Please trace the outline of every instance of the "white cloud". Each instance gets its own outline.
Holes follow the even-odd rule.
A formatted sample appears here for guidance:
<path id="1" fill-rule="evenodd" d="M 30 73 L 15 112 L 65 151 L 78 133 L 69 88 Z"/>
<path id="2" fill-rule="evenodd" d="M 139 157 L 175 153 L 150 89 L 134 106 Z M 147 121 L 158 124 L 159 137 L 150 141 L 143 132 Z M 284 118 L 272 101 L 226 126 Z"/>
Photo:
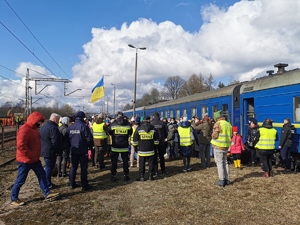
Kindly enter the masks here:
<path id="1" fill-rule="evenodd" d="M 255 1 L 241 1 L 226 9 L 220 8 L 213 4 L 203 7 L 201 10 L 204 23 L 198 32 L 192 33 L 185 31 L 181 26 L 169 21 L 157 23 L 149 19 L 142 18 L 129 24 L 125 23 L 118 29 L 114 27 L 109 29 L 103 28 L 91 28 L 92 39 L 83 46 L 83 51 L 78 64 L 74 65 L 72 83 L 68 84 L 68 92 L 79 89 L 83 89 L 71 95 L 81 97 L 75 100 L 69 99 L 65 100 L 79 108 L 91 110 L 99 110 L 100 103 L 94 105 L 89 103 L 92 88 L 101 79 L 102 75 L 110 75 L 105 77 L 105 87 L 106 93 L 109 97 L 110 112 L 113 106 L 113 82 L 116 87 L 116 111 L 120 106 L 130 102 L 133 98 L 135 61 L 135 49 L 128 47 L 128 43 L 138 47 L 146 47 L 147 49 L 138 51 L 137 92 L 137 98 L 150 91 L 153 86 L 162 90 L 163 82 L 170 76 L 179 76 L 187 80 L 192 73 L 207 75 L 211 73 L 217 81 L 225 77 L 229 80 L 249 80 L 258 75 L 264 74 L 266 70 L 272 69 L 273 65 L 279 62 L 289 63 L 288 70 L 300 66 L 296 64 L 300 61 L 300 15 L 297 11 L 300 7 L 300 1 L 262 0 Z M 63 95 L 63 89 L 60 85 L 51 86 L 43 90 L 43 94 Z M 21 64 L 17 70 L 24 72 L 27 65 Z M 40 67 L 29 65 L 48 73 Z"/>

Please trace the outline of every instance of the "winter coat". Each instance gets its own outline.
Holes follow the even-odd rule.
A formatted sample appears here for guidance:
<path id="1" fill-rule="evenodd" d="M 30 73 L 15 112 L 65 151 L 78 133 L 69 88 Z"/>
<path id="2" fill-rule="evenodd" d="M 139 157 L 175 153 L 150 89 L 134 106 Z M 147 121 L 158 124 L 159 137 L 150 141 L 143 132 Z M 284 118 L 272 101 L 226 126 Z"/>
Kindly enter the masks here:
<path id="1" fill-rule="evenodd" d="M 60 134 L 61 132 L 62 144 L 62 150 L 68 154 L 70 150 L 70 142 L 68 134 L 67 136 L 68 125 L 64 124 L 62 124 L 59 128 Z"/>
<path id="2" fill-rule="evenodd" d="M 40 133 L 42 146 L 41 155 L 43 157 L 55 157 L 55 155 L 61 155 L 62 153 L 62 142 L 61 135 L 59 131 L 58 126 L 54 121 L 48 120 L 40 129 Z"/>
<path id="3" fill-rule="evenodd" d="M 230 147 L 230 153 L 233 154 L 241 154 L 243 150 L 245 150 L 242 139 L 241 135 L 237 134 L 238 135 L 233 135 L 232 139 L 231 140 L 232 143 Z"/>
<path id="4" fill-rule="evenodd" d="M 89 127 L 87 125 L 82 118 L 78 117 L 77 117 L 72 125 L 68 127 L 67 133 L 70 140 L 70 146 L 71 144 L 70 150 L 71 154 L 87 154 L 89 147 L 91 150 L 94 144 L 93 137 Z"/>
<path id="5" fill-rule="evenodd" d="M 167 139 L 169 147 L 170 146 L 174 146 L 175 140 L 176 134 L 177 136 L 177 141 L 175 142 L 178 142 L 178 132 L 177 127 L 176 129 L 173 125 L 172 128 L 169 129 Z"/>
<path id="6" fill-rule="evenodd" d="M 27 121 L 24 125 L 22 125 L 18 131 L 16 142 L 16 158 L 17 162 L 31 164 L 39 161 L 41 150 L 41 142 L 39 130 L 37 126 L 35 124 L 39 121 L 43 121 L 45 120 L 44 116 L 40 113 L 38 112 L 33 112 L 28 116 Z"/>
<path id="7" fill-rule="evenodd" d="M 210 144 L 211 138 L 212 128 L 210 124 L 206 121 L 202 122 L 204 123 L 198 124 L 194 124 L 193 126 L 198 135 L 199 143 L 200 144 Z"/>
<path id="8" fill-rule="evenodd" d="M 294 125 L 291 125 L 291 123 L 286 123 L 288 124 L 284 124 L 282 129 L 281 132 L 280 142 L 279 146 L 284 147 L 292 147 L 293 142 L 293 138 L 295 130 L 295 129 Z"/>
<path id="9" fill-rule="evenodd" d="M 255 126 L 257 127 L 251 128 L 249 126 L 247 133 L 247 144 L 250 148 L 254 148 L 254 147 L 257 143 L 259 139 L 259 126 Z"/>
<path id="10" fill-rule="evenodd" d="M 168 134 L 168 130 L 167 125 L 163 121 L 158 118 L 153 118 L 155 119 L 151 120 L 150 124 L 153 125 L 157 132 L 159 136 L 159 146 L 164 145 L 165 139 L 166 139 Z"/>
<path id="11" fill-rule="evenodd" d="M 119 117 L 112 123 L 111 123 L 108 129 L 109 134 L 112 136 L 112 148 L 128 148 L 129 144 L 129 139 L 132 133 L 132 129 L 131 125 L 128 120 L 124 120 L 124 118 L 123 117 Z M 119 130 L 115 128 L 119 127 L 121 127 L 120 126 L 125 128 L 126 131 L 127 129 L 127 133 L 118 133 L 115 131 Z"/>

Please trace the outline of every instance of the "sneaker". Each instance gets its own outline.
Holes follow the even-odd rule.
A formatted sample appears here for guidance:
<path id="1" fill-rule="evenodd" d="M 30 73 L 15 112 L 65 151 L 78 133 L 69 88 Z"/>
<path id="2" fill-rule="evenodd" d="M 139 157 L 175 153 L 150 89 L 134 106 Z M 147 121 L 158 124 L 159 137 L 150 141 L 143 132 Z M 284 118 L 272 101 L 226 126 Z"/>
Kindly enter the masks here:
<path id="1" fill-rule="evenodd" d="M 215 182 L 215 185 L 221 187 L 225 187 L 225 183 L 224 180 L 220 180 L 217 182 Z"/>
<path id="2" fill-rule="evenodd" d="M 26 203 L 20 200 L 21 199 L 17 199 L 11 202 L 12 207 L 13 206 L 21 206 L 25 204 Z"/>
<path id="3" fill-rule="evenodd" d="M 45 198 L 45 200 L 49 200 L 56 199 L 59 195 L 59 193 L 49 193 Z"/>
<path id="4" fill-rule="evenodd" d="M 139 177 L 135 180 L 138 181 L 142 181 L 143 182 L 144 181 L 144 177 Z"/>
<path id="5" fill-rule="evenodd" d="M 126 182 L 130 180 L 130 177 L 128 175 L 124 175 L 124 181 Z"/>
<path id="6" fill-rule="evenodd" d="M 49 189 L 53 189 L 56 188 L 56 185 L 52 183 L 51 184 L 49 187 L 48 185 Z"/>
<path id="7" fill-rule="evenodd" d="M 183 169 L 184 174 L 185 173 L 189 171 L 187 169 Z"/>
<path id="8" fill-rule="evenodd" d="M 58 173 L 57 176 L 58 177 L 62 177 L 62 173 Z"/>
<path id="9" fill-rule="evenodd" d="M 68 174 L 64 173 L 63 172 L 62 177 L 68 177 Z"/>
<path id="10" fill-rule="evenodd" d="M 78 185 L 76 184 L 74 185 L 70 185 L 70 189 L 74 189 L 78 187 Z"/>
<path id="11" fill-rule="evenodd" d="M 93 186 L 89 185 L 88 185 L 84 187 L 82 187 L 82 191 L 87 191 L 93 189 Z"/>
<path id="12" fill-rule="evenodd" d="M 225 186 L 226 185 L 230 185 L 230 181 L 226 179 L 224 179 Z"/>
<path id="13" fill-rule="evenodd" d="M 187 172 L 189 172 L 193 169 L 189 168 L 188 167 Z"/>

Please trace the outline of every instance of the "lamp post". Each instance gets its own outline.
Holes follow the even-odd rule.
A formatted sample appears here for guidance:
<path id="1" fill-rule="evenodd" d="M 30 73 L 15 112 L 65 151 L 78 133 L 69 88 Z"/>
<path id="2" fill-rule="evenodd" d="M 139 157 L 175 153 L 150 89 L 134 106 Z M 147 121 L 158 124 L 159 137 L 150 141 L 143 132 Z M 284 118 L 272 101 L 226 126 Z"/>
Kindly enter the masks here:
<path id="1" fill-rule="evenodd" d="M 133 117 L 135 117 L 136 103 L 136 92 L 137 76 L 137 64 L 138 56 L 138 52 L 139 48 L 141 50 L 146 50 L 146 47 L 141 47 L 143 48 L 136 47 L 130 44 L 128 44 L 129 47 L 137 49 L 136 50 L 136 54 L 135 69 L 135 73 L 134 88 L 134 92 L 133 107 Z"/>
<path id="2" fill-rule="evenodd" d="M 110 84 L 114 86 L 114 97 L 113 110 L 113 116 L 115 119 L 115 84 L 112 83 Z"/>

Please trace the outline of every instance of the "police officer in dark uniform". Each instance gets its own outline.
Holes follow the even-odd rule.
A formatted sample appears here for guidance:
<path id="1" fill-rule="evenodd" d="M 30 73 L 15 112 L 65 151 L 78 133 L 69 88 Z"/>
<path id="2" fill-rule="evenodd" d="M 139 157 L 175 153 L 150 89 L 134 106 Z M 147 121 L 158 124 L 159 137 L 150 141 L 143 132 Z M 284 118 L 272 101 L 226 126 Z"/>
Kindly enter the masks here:
<path id="1" fill-rule="evenodd" d="M 109 133 L 112 137 L 111 158 L 112 165 L 111 168 L 111 181 L 116 181 L 116 173 L 119 154 L 121 154 L 122 159 L 123 163 L 124 181 L 126 182 L 130 179 L 129 176 L 129 163 L 128 165 L 129 157 L 128 147 L 129 145 L 129 137 L 131 136 L 132 132 L 132 128 L 128 120 L 125 119 L 122 112 L 118 112 L 118 115 L 116 119 L 109 127 Z"/>
<path id="2" fill-rule="evenodd" d="M 139 176 L 136 181 L 144 181 L 145 168 L 145 164 L 146 160 L 148 160 L 149 168 L 149 180 L 153 180 L 153 171 L 155 152 L 156 147 L 159 143 L 159 137 L 153 125 L 150 124 L 150 117 L 146 116 L 143 122 L 140 126 L 136 128 L 133 139 L 133 146 L 134 146 L 136 150 L 138 145 L 139 165 Z"/>
<path id="3" fill-rule="evenodd" d="M 166 153 L 166 143 L 168 132 L 167 126 L 166 123 L 161 120 L 160 120 L 158 112 L 155 112 L 153 118 L 153 120 L 149 123 L 152 125 L 153 125 L 157 132 L 159 136 L 159 143 L 156 147 L 154 161 L 154 173 L 157 174 L 158 174 L 158 166 L 157 155 L 159 156 L 160 162 L 161 174 L 164 175 L 165 175 L 166 170 L 165 169 L 165 160 L 164 156 Z"/>
<path id="4" fill-rule="evenodd" d="M 88 161 L 88 149 L 93 147 L 94 143 L 92 134 L 90 130 L 84 120 L 85 116 L 85 112 L 80 111 L 75 114 L 75 122 L 68 128 L 67 133 L 69 137 L 70 141 L 71 149 L 70 147 L 71 162 L 72 166 L 70 170 L 69 178 L 70 184 L 70 188 L 73 189 L 77 187 L 76 182 L 75 184 L 76 173 L 79 163 L 81 168 L 81 179 L 82 191 L 86 191 L 92 188 L 88 183 L 87 177 Z"/>

